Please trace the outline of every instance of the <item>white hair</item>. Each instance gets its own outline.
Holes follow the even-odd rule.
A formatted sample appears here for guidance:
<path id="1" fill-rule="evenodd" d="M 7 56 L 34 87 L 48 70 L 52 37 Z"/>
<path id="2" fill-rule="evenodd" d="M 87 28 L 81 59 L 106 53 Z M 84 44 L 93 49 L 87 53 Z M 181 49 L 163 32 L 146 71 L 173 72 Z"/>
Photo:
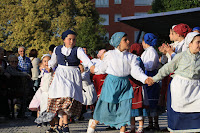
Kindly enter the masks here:
<path id="1" fill-rule="evenodd" d="M 25 47 L 24 46 L 20 46 L 18 49 L 18 53 L 21 47 L 22 48 L 25 50 Z"/>

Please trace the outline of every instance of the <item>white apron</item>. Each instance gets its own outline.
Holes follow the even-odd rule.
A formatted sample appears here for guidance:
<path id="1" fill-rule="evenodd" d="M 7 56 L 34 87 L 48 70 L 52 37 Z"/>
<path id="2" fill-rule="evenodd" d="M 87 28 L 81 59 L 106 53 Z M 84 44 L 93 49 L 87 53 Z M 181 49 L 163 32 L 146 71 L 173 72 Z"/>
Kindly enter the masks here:
<path id="1" fill-rule="evenodd" d="M 173 78 L 173 79 L 171 83 L 170 90 L 171 88 L 171 106 L 174 111 L 179 112 L 200 112 L 200 80 L 193 80 L 177 75 Z"/>

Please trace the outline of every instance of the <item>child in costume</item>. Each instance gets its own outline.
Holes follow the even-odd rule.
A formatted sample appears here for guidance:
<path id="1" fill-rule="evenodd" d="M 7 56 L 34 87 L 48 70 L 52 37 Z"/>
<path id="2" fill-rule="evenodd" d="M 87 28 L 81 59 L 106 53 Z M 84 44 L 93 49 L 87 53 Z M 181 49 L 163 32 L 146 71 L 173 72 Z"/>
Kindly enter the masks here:
<path id="1" fill-rule="evenodd" d="M 110 126 L 120 129 L 120 133 L 124 133 L 126 129 L 126 125 L 130 125 L 131 117 L 131 109 L 133 94 L 133 90 L 130 83 L 129 79 L 129 75 L 133 76 L 136 79 L 144 83 L 148 81 L 146 76 L 142 70 L 139 65 L 139 61 L 137 61 L 137 56 L 132 54 L 128 52 L 129 47 L 129 41 L 126 33 L 122 32 L 117 32 L 110 38 L 110 44 L 116 48 L 107 52 L 106 52 L 102 61 L 98 66 L 94 66 L 90 68 L 91 73 L 104 72 L 108 74 L 104 82 L 101 93 L 100 97 L 97 102 L 94 113 L 93 118 L 89 120 L 88 128 L 86 133 L 94 133 L 96 125 L 100 122 Z"/>
<path id="2" fill-rule="evenodd" d="M 90 106 L 90 108 L 93 112 L 94 110 L 94 105 L 93 105 L 97 100 L 97 96 L 93 83 L 91 82 L 90 75 L 90 70 L 82 65 L 82 64 L 79 65 L 80 69 L 82 78 L 82 83 L 83 89 L 82 94 L 83 92 L 83 105 L 86 105 L 86 111 L 88 107 L 89 104 Z"/>
<path id="3" fill-rule="evenodd" d="M 144 64 L 145 70 L 145 74 L 149 76 L 153 76 L 156 75 L 158 67 L 159 61 L 159 57 L 157 52 L 154 48 L 157 44 L 157 36 L 151 33 L 146 33 L 142 41 L 142 45 L 145 50 L 142 54 L 141 57 L 142 61 Z M 144 129 L 147 130 L 153 130 L 151 129 L 159 130 L 158 119 L 158 103 L 160 92 L 160 87 L 158 83 L 157 83 L 153 85 L 155 86 L 148 87 L 150 86 L 146 86 L 147 93 L 148 97 L 149 105 L 148 112 L 149 112 L 148 116 L 149 120 L 149 126 Z M 153 123 L 153 117 L 154 119 L 154 126 Z"/>
<path id="4" fill-rule="evenodd" d="M 96 90 L 96 92 L 99 99 L 101 92 L 104 81 L 107 75 L 107 73 L 106 75 L 103 71 L 103 73 L 99 72 L 100 73 L 95 73 L 95 75 L 93 75 L 93 83 Z M 103 58 L 105 53 L 106 53 L 106 50 L 105 49 L 101 49 L 98 53 L 97 56 L 98 58 L 97 59 L 93 59 L 91 60 L 95 65 L 99 65 L 101 62 Z"/>
<path id="5" fill-rule="evenodd" d="M 129 80 L 132 86 L 134 93 L 134 98 L 132 100 L 132 104 L 131 117 L 132 115 L 131 122 L 131 129 L 130 133 L 135 133 L 135 120 L 139 121 L 139 126 L 136 132 L 137 133 L 143 133 L 144 118 L 142 117 L 147 116 L 147 112 L 146 108 L 148 105 L 148 99 L 146 89 L 144 85 L 140 82 L 131 77 Z M 130 48 L 130 52 L 137 55 L 138 56 L 137 60 L 140 62 L 140 66 L 143 70 L 143 71 L 145 70 L 144 65 L 140 57 L 144 50 L 141 44 L 135 43 L 133 44 L 132 44 Z"/>
<path id="6" fill-rule="evenodd" d="M 48 63 L 49 70 L 54 67 L 58 65 L 56 69 L 55 74 L 49 89 L 49 98 L 47 111 L 49 112 L 56 113 L 60 114 L 60 115 L 63 119 L 63 128 L 59 126 L 59 130 L 63 132 L 68 133 L 69 132 L 68 121 L 68 117 L 73 116 L 79 116 L 81 112 L 83 100 L 82 91 L 82 82 L 80 70 L 78 67 L 79 63 L 80 65 L 80 59 L 83 63 L 85 67 L 86 65 L 89 69 L 93 64 L 88 57 L 84 52 L 82 48 L 78 47 L 75 46 L 76 42 L 76 34 L 73 30 L 68 30 L 62 33 L 62 37 L 64 44 L 56 47 L 53 52 L 51 59 Z"/>
<path id="7" fill-rule="evenodd" d="M 153 78 L 151 85 L 155 82 L 157 82 L 170 73 L 175 73 L 171 76 L 173 76 L 170 86 L 168 90 L 167 104 L 168 124 L 168 130 L 171 132 L 200 132 L 200 105 L 199 107 L 200 101 L 200 52 L 199 54 L 200 48 L 200 34 L 195 35 L 194 33 L 193 36 L 190 37 L 189 48 L 188 50 L 180 53 L 175 56 L 172 61 L 164 65 Z"/>

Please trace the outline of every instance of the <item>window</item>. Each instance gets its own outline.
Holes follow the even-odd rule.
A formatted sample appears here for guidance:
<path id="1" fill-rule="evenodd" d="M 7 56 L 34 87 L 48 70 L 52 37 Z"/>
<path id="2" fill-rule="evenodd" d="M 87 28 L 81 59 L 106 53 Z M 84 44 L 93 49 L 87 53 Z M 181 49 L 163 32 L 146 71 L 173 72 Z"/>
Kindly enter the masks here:
<path id="1" fill-rule="evenodd" d="M 135 31 L 134 33 L 134 37 L 135 43 L 137 40 L 137 36 L 138 38 L 139 31 Z M 142 37 L 144 36 L 145 32 L 142 31 L 141 35 L 140 36 L 139 42 L 137 43 L 142 43 Z"/>
<path id="2" fill-rule="evenodd" d="M 121 0 L 114 0 L 114 4 L 121 4 Z"/>
<path id="3" fill-rule="evenodd" d="M 152 5 L 153 0 L 134 0 L 135 4 L 135 6 L 145 6 Z"/>
<path id="4" fill-rule="evenodd" d="M 121 14 L 115 14 L 114 19 L 115 22 L 119 22 L 118 19 L 119 18 L 121 17 Z"/>
<path id="5" fill-rule="evenodd" d="M 148 14 L 147 12 L 136 12 L 135 11 L 134 16 L 142 16 Z"/>
<path id="6" fill-rule="evenodd" d="M 109 7 L 109 0 L 95 0 L 95 6 L 98 7 Z"/>
<path id="7" fill-rule="evenodd" d="M 104 21 L 99 24 L 105 25 L 109 25 L 109 15 L 107 14 L 100 14 L 100 16 L 103 20 Z"/>

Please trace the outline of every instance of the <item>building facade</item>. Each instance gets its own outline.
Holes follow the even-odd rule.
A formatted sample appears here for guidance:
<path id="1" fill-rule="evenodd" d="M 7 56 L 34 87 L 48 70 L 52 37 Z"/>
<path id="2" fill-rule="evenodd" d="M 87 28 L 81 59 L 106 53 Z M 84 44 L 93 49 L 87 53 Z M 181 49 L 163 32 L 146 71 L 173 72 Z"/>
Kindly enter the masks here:
<path id="1" fill-rule="evenodd" d="M 105 26 L 105 27 L 108 32 L 106 36 L 110 38 L 114 33 L 119 31 L 126 32 L 130 41 L 131 44 L 135 42 L 137 37 L 138 32 L 139 33 L 138 29 L 136 29 L 128 25 L 122 23 L 117 20 L 121 17 L 134 16 L 138 15 L 136 16 L 147 14 L 150 9 L 151 9 L 151 5 L 153 0 L 93 0 L 91 1 L 95 2 L 95 6 L 100 15 L 105 21 L 101 23 Z"/>

